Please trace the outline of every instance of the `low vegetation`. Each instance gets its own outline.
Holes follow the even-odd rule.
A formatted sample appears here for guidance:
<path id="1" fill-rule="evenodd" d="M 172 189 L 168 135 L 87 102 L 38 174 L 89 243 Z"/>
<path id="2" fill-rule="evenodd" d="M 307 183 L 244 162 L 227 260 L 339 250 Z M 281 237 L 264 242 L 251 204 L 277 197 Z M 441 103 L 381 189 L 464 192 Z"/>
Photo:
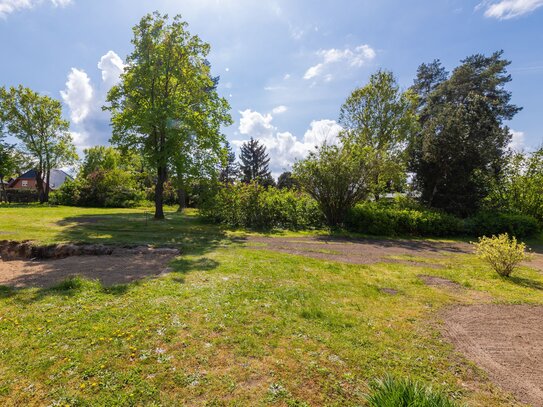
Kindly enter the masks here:
<path id="1" fill-rule="evenodd" d="M 435 391 L 423 384 L 407 379 L 399 379 L 388 376 L 383 379 L 374 381 L 370 383 L 371 392 L 367 397 L 367 401 L 370 407 L 459 407 L 459 404 L 450 400 L 440 392 Z"/>
<path id="2" fill-rule="evenodd" d="M 314 228 L 323 226 L 323 220 L 316 201 L 306 194 L 298 190 L 292 189 L 278 189 L 274 187 L 265 188 L 258 183 L 254 182 L 249 184 L 240 183 L 234 184 L 228 184 L 219 188 L 217 193 L 211 196 L 202 206 L 202 215 L 209 220 L 234 228 L 250 228 L 263 230 L 280 229 L 297 230 Z"/>
<path id="3" fill-rule="evenodd" d="M 262 250 L 245 242 L 243 234 L 224 231 L 214 225 L 202 223 L 192 210 L 181 215 L 170 208 L 166 213 L 167 222 L 152 221 L 152 209 L 102 209 L 36 206 L 24 207 L 0 206 L 0 229 L 5 239 L 34 239 L 43 243 L 66 241 L 113 244 L 176 245 L 184 255 L 171 263 L 172 272 L 166 276 L 107 288 L 96 282 L 77 278 L 59 283 L 55 288 L 0 288 L 0 403 L 68 405 L 179 405 L 196 402 L 211 405 L 364 405 L 372 380 L 388 374 L 421 382 L 453 400 L 483 406 L 510 403 L 511 398 L 489 382 L 440 338 L 435 327 L 435 311 L 450 304 L 471 304 L 473 293 L 485 293 L 495 302 L 542 304 L 543 276 L 534 270 L 521 266 L 514 279 L 502 279 L 471 255 L 451 255 L 440 258 L 410 258 L 418 263 L 384 262 L 371 265 L 354 265 Z M 426 286 L 417 275 L 429 274 L 446 278 L 471 289 L 450 291 Z M 485 383 L 468 389 L 458 385 L 461 381 Z"/>
<path id="4" fill-rule="evenodd" d="M 478 257 L 487 263 L 501 276 L 508 277 L 518 268 L 519 264 L 523 261 L 529 260 L 532 257 L 526 251 L 526 244 L 521 242 L 517 242 L 517 239 L 506 234 L 502 234 L 498 236 L 486 237 L 481 237 L 477 243 L 475 243 L 476 253 Z"/>

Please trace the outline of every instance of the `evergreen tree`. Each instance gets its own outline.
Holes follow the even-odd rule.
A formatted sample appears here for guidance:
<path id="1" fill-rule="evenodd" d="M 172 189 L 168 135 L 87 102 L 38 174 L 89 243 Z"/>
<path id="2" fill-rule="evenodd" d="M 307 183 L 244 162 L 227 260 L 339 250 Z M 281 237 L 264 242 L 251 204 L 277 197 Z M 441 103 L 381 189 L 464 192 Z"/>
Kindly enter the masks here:
<path id="1" fill-rule="evenodd" d="M 502 51 L 487 56 L 478 54 L 466 58 L 458 68 L 448 77 L 437 61 L 420 67 L 413 89 L 419 93 L 420 99 L 419 109 L 421 130 L 411 145 L 411 168 L 415 173 L 415 185 L 421 194 L 421 200 L 431 207 L 440 208 L 457 215 L 466 216 L 476 211 L 487 194 L 493 177 L 500 172 L 511 137 L 509 129 L 503 124 L 504 120 L 510 120 L 521 109 L 510 103 L 511 93 L 503 87 L 512 80 L 506 69 L 510 62 L 502 58 Z"/>
<path id="2" fill-rule="evenodd" d="M 238 179 L 240 175 L 240 170 L 239 165 L 236 161 L 236 156 L 228 141 L 225 142 L 226 158 L 226 162 L 221 166 L 219 176 L 219 181 L 223 183 L 230 184 L 234 183 Z"/>
<path id="3" fill-rule="evenodd" d="M 252 137 L 249 141 L 244 143 L 241 147 L 241 153 L 240 155 L 241 163 L 240 167 L 242 175 L 242 181 L 248 183 L 254 181 L 258 182 L 265 186 L 271 185 L 275 184 L 268 167 L 270 160 L 266 151 L 266 147 L 260 144 L 258 140 L 254 140 Z"/>
<path id="4" fill-rule="evenodd" d="M 278 177 L 277 186 L 280 189 L 286 188 L 289 189 L 294 188 L 298 188 L 299 184 L 290 171 L 285 171 L 287 172 L 284 172 Z"/>

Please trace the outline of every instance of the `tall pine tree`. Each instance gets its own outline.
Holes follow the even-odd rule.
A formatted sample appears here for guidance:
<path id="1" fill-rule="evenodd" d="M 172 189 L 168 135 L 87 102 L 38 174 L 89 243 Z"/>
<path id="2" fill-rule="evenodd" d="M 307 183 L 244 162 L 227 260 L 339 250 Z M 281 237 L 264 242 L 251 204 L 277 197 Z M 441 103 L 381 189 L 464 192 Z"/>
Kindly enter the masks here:
<path id="1" fill-rule="evenodd" d="M 240 155 L 241 163 L 240 167 L 242 175 L 242 181 L 248 183 L 254 181 L 266 186 L 273 185 L 274 183 L 273 179 L 269 170 L 269 157 L 266 151 L 266 147 L 260 144 L 258 140 L 254 140 L 252 137 L 249 141 L 244 143 L 241 147 L 241 153 Z"/>
<path id="2" fill-rule="evenodd" d="M 412 159 L 411 168 L 416 173 L 415 185 L 421 194 L 421 200 L 429 206 L 442 209 L 462 216 L 466 216 L 478 210 L 483 199 L 488 193 L 492 178 L 499 173 L 512 135 L 504 122 L 511 119 L 521 109 L 510 103 L 511 93 L 504 88 L 511 78 L 506 69 L 510 62 L 502 58 L 502 51 L 487 56 L 478 54 L 465 58 L 449 77 L 438 62 L 420 67 L 413 88 L 419 94 L 420 100 L 419 110 L 421 130 L 412 144 Z"/>

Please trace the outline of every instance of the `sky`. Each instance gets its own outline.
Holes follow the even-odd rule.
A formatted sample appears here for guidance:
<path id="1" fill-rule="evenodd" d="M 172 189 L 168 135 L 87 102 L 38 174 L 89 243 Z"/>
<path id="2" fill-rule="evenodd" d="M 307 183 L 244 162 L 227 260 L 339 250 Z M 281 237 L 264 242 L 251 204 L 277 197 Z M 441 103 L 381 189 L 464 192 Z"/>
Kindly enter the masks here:
<path id="1" fill-rule="evenodd" d="M 439 59 L 451 71 L 463 58 L 476 53 L 488 54 L 503 49 L 505 58 L 512 61 L 509 70 L 514 80 L 506 86 L 513 94 L 512 102 L 524 109 L 508 124 L 513 134 L 513 148 L 531 150 L 543 145 L 542 102 L 543 82 L 543 0 L 336 0 L 332 1 L 280 0 L 0 0 L 0 86 L 23 85 L 63 101 L 65 117 L 71 121 L 71 131 L 79 151 L 89 146 L 108 143 L 111 132 L 108 113 L 101 110 L 107 92 L 119 79 L 126 57 L 131 51 L 132 28 L 142 16 L 155 10 L 172 15 L 180 14 L 189 25 L 189 31 L 211 45 L 210 60 L 213 74 L 220 76 L 219 93 L 230 101 L 234 123 L 223 131 L 235 149 L 251 137 L 258 138 L 267 146 L 272 173 L 276 176 L 325 140 L 333 140 L 341 129 L 337 122 L 341 105 L 354 89 L 365 84 L 371 74 L 380 69 L 392 70 L 403 90 L 411 86 L 419 64 Z"/>

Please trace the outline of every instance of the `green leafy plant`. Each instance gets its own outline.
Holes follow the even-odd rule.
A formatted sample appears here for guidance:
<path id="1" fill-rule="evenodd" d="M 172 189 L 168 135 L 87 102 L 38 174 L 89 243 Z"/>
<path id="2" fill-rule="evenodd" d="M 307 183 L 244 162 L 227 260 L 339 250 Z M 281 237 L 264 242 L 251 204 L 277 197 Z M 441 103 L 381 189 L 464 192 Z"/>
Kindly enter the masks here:
<path id="1" fill-rule="evenodd" d="M 357 205 L 349 211 L 346 221 L 346 227 L 350 230 L 356 232 L 373 235 L 388 236 L 406 235 L 421 236 L 452 236 L 464 234 L 463 224 L 462 220 L 452 215 L 437 211 L 424 208 L 404 208 L 393 204 L 389 205 L 372 202 L 366 202 Z"/>
<path id="2" fill-rule="evenodd" d="M 212 221 L 234 227 L 244 227 L 258 229 L 271 229 L 275 228 L 297 230 L 321 226 L 322 220 L 317 202 L 308 195 L 296 190 L 280 189 L 273 187 L 266 188 L 256 182 L 248 184 L 240 183 L 222 186 L 215 195 L 208 197 L 201 207 L 201 212 L 203 216 Z"/>
<path id="3" fill-rule="evenodd" d="M 515 237 L 511 237 L 507 234 L 501 234 L 497 236 L 488 237 L 484 236 L 479 238 L 478 242 L 474 244 L 476 248 L 476 255 L 491 266 L 500 276 L 509 277 L 522 261 L 531 259 L 531 254 L 527 253 L 525 243 L 519 243 Z"/>
<path id="4" fill-rule="evenodd" d="M 460 405 L 450 400 L 444 395 L 420 383 L 407 379 L 398 379 L 387 375 L 385 378 L 371 382 L 370 385 L 371 392 L 366 398 L 369 406 L 374 407 L 457 407 Z"/>
<path id="5" fill-rule="evenodd" d="M 484 236 L 497 235 L 503 233 L 507 233 L 513 236 L 520 237 L 528 237 L 536 235 L 539 231 L 538 221 L 532 216 L 524 214 L 506 213 L 502 213 L 494 211 L 482 211 L 465 220 L 465 226 L 466 234 L 473 236 Z"/>

